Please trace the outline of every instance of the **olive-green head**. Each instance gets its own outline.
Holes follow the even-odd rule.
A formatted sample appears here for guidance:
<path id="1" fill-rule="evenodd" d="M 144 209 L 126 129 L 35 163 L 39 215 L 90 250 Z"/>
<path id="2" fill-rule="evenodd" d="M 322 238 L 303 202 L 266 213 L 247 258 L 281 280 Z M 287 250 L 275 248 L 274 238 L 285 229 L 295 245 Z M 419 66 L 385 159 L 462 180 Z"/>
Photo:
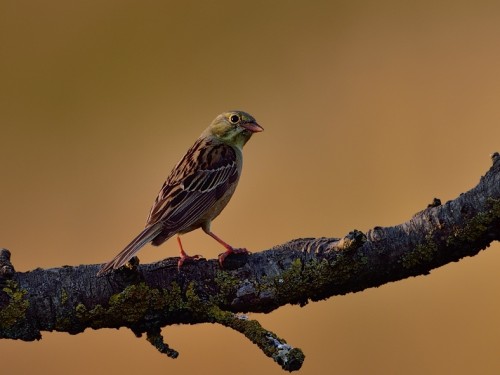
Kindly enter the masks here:
<path id="1" fill-rule="evenodd" d="M 237 147 L 241 149 L 254 133 L 260 132 L 264 130 L 256 121 L 252 116 L 245 112 L 241 111 L 228 111 L 217 116 L 206 130 L 205 129 L 204 135 L 211 135 L 216 137 L 222 141 Z"/>

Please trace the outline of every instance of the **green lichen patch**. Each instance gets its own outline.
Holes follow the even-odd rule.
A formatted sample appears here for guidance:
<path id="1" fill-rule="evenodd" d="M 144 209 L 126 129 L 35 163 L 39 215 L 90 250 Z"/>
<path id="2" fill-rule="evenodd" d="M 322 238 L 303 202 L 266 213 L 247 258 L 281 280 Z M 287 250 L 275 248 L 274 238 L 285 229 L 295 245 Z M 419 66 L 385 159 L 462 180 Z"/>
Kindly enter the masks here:
<path id="1" fill-rule="evenodd" d="M 53 328 L 57 331 L 64 332 L 71 330 L 72 325 L 72 321 L 70 317 L 69 316 L 66 316 L 62 317 L 58 317 L 56 320 L 55 327 Z"/>
<path id="2" fill-rule="evenodd" d="M 331 266 L 327 259 L 323 259 L 321 260 L 313 260 L 309 262 L 305 263 L 303 273 L 306 279 L 306 283 L 314 282 L 315 286 L 320 288 L 331 283 L 335 274 L 335 268 Z"/>
<path id="3" fill-rule="evenodd" d="M 298 258 L 293 261 L 288 269 L 284 271 L 281 275 L 276 277 L 274 281 L 276 286 L 276 295 L 279 300 L 288 300 L 292 303 L 297 303 L 296 299 L 302 295 L 306 286 L 302 277 L 302 260 Z"/>
<path id="4" fill-rule="evenodd" d="M 481 212 L 470 219 L 464 227 L 455 229 L 451 235 L 447 238 L 447 245 L 451 246 L 455 246 L 459 244 L 464 244 L 473 243 L 483 237 L 484 233 L 494 222 L 498 222 L 500 219 L 500 200 L 489 198 L 487 202 L 490 207 L 487 211 Z"/>
<path id="5" fill-rule="evenodd" d="M 348 280 L 359 279 L 359 274 L 367 270 L 366 269 L 369 263 L 369 257 L 359 250 L 352 253 L 348 254 L 344 252 L 337 254 L 336 258 L 330 265 L 331 273 L 330 277 L 333 283 L 338 282 L 344 283 Z"/>
<path id="6" fill-rule="evenodd" d="M 25 298 L 27 291 L 18 287 L 18 283 L 12 280 L 6 280 L 2 288 L 2 292 L 5 293 L 9 301 L 7 304 L 0 309 L 0 330 L 6 330 L 11 328 L 25 319 L 27 309 L 29 308 L 29 301 Z"/>
<path id="7" fill-rule="evenodd" d="M 188 284 L 185 295 L 186 296 L 186 300 L 185 304 L 186 308 L 192 312 L 194 316 L 200 317 L 204 317 L 208 315 L 208 306 L 211 305 L 209 302 L 204 301 L 199 295 L 196 289 L 196 283 L 193 281 Z"/>
<path id="8" fill-rule="evenodd" d="M 61 304 L 64 305 L 67 303 L 69 297 L 68 292 L 64 289 L 62 289 L 61 294 Z"/>
<path id="9" fill-rule="evenodd" d="M 274 349 L 272 344 L 266 337 L 273 334 L 263 328 L 258 321 L 254 320 L 241 319 L 231 312 L 225 311 L 214 305 L 210 305 L 207 311 L 212 321 L 233 329 L 243 334 L 253 342 L 258 344 L 265 349 L 264 351 L 268 353 L 273 353 Z"/>
<path id="10" fill-rule="evenodd" d="M 342 286 L 352 282 L 356 282 L 369 268 L 369 262 L 368 257 L 360 250 L 347 253 L 343 252 L 337 253 L 333 259 L 319 258 L 311 259 L 304 263 L 299 259 L 295 259 L 288 268 L 283 272 L 281 276 L 276 277 L 274 281 L 278 305 L 286 303 L 305 305 L 309 300 L 303 296 L 309 296 L 309 299 L 315 301 L 326 298 L 332 295 L 332 290 L 341 291 Z"/>
<path id="11" fill-rule="evenodd" d="M 290 267 L 274 280 L 274 284 L 276 289 L 276 294 L 280 302 L 296 303 L 303 305 L 307 304 L 308 300 L 303 297 L 313 295 L 313 299 L 318 299 L 324 294 L 335 278 L 335 272 L 344 272 L 340 263 L 332 267 L 326 258 L 321 260 L 313 259 L 303 264 L 301 259 L 297 258 L 291 263 Z M 315 292 L 311 292 L 313 288 Z"/>
<path id="12" fill-rule="evenodd" d="M 183 296 L 182 291 L 180 287 L 176 282 L 172 282 L 169 289 L 163 289 L 162 299 L 164 308 L 168 311 L 174 311 L 182 309 L 185 305 L 185 301 L 183 300 Z"/>
<path id="13" fill-rule="evenodd" d="M 144 283 L 138 283 L 140 284 L 130 285 L 121 292 L 112 296 L 109 301 L 109 307 L 107 310 L 109 314 L 120 316 L 121 320 L 130 323 L 135 322 L 144 316 L 149 309 L 156 310 L 161 310 L 165 306 L 161 297 L 160 290 L 151 288 Z"/>
<path id="14" fill-rule="evenodd" d="M 114 326 L 119 326 L 137 323 L 149 313 L 178 310 L 185 303 L 182 299 L 182 294 L 180 288 L 176 283 L 172 283 L 171 290 L 151 288 L 143 282 L 126 287 L 122 292 L 112 295 L 107 306 L 97 305 L 89 310 L 84 304 L 80 303 L 75 306 L 74 315 L 77 320 L 88 323 L 94 328 L 98 328 Z"/>
<path id="15" fill-rule="evenodd" d="M 143 282 L 126 287 L 122 292 L 111 295 L 107 305 L 97 305 L 92 308 L 87 307 L 82 303 L 76 304 L 69 318 L 59 318 L 57 324 L 58 329 L 68 327 L 82 327 L 80 331 L 89 326 L 95 329 L 114 327 L 129 326 L 139 333 L 148 332 L 160 322 L 168 322 L 170 312 L 174 312 L 176 317 L 182 314 L 197 321 L 210 321 L 208 311 L 210 304 L 203 298 L 199 296 L 195 282 L 191 282 L 184 293 L 181 288 L 176 282 L 172 282 L 170 288 L 164 289 L 152 288 Z"/>
<path id="16" fill-rule="evenodd" d="M 212 304 L 208 306 L 207 307 L 206 312 L 208 317 L 211 319 L 208 319 L 212 322 L 221 324 L 225 326 L 230 326 L 230 322 L 231 323 L 235 316 L 232 312 L 226 311 L 219 308 L 218 306 Z"/>
<path id="17" fill-rule="evenodd" d="M 404 268 L 410 269 L 422 264 L 426 264 L 432 261 L 438 252 L 437 246 L 431 235 L 428 235 L 424 243 L 416 246 L 413 250 L 408 252 L 403 255 L 401 260 Z"/>
<path id="18" fill-rule="evenodd" d="M 462 246 L 467 246 L 474 243 L 484 237 L 485 232 L 496 222 L 500 221 L 500 200 L 490 199 L 487 201 L 490 207 L 487 211 L 481 212 L 470 218 L 464 226 L 453 230 L 446 240 L 446 246 L 454 248 Z M 425 241 L 417 246 L 411 251 L 404 254 L 402 258 L 402 264 L 407 270 L 417 266 L 431 263 L 439 253 L 438 245 L 434 237 L 434 233 L 430 233 L 425 237 Z"/>
<path id="19" fill-rule="evenodd" d="M 240 281 L 237 277 L 228 272 L 222 270 L 218 270 L 216 274 L 214 280 L 219 292 L 215 295 L 211 297 L 211 301 L 216 304 L 229 304 L 233 297 L 234 292 L 236 291 Z"/>

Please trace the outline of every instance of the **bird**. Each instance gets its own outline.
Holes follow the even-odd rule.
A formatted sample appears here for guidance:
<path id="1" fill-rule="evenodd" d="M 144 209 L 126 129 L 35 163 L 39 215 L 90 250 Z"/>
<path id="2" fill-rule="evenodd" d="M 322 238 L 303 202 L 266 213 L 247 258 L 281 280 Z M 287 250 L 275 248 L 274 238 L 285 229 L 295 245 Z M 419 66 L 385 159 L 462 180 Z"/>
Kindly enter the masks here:
<path id="1" fill-rule="evenodd" d="M 234 248 L 211 231 L 211 223 L 223 210 L 233 195 L 241 175 L 243 159 L 242 150 L 252 135 L 264 130 L 250 114 L 242 111 L 228 111 L 217 116 L 175 166 L 165 180 L 151 209 L 144 229 L 119 253 L 115 257 L 100 268 L 97 275 L 100 276 L 113 269 L 118 269 L 124 265 L 144 246 L 149 243 L 157 247 L 175 235 L 180 249 L 179 270 L 186 261 L 201 259 L 199 255 L 189 256 L 183 248 L 180 236 L 199 228 L 218 242 L 225 248 L 225 252 L 219 255 L 219 262 L 222 267 L 227 256 L 233 253 L 249 253 L 245 248 Z"/>

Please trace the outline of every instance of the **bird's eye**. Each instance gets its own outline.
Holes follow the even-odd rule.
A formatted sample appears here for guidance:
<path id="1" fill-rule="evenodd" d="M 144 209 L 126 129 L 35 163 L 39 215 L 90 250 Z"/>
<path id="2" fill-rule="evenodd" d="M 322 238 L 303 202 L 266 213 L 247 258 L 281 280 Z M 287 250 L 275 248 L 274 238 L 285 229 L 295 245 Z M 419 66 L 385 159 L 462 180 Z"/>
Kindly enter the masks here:
<path id="1" fill-rule="evenodd" d="M 231 115 L 229 119 L 232 124 L 236 124 L 240 121 L 240 117 L 238 115 L 234 114 L 232 115 Z"/>

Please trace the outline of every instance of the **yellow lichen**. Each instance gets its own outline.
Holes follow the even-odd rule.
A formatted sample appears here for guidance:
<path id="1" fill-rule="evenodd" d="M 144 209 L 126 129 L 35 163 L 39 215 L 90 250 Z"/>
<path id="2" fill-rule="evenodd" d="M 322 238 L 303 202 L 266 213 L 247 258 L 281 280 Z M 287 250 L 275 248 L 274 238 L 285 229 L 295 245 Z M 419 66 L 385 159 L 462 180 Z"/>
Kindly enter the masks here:
<path id="1" fill-rule="evenodd" d="M 0 309 L 0 330 L 9 329 L 24 319 L 27 310 L 29 306 L 29 301 L 25 298 L 27 291 L 23 289 L 20 289 L 18 283 L 12 280 L 7 280 L 4 284 L 2 290 L 9 298 L 7 305 Z"/>

